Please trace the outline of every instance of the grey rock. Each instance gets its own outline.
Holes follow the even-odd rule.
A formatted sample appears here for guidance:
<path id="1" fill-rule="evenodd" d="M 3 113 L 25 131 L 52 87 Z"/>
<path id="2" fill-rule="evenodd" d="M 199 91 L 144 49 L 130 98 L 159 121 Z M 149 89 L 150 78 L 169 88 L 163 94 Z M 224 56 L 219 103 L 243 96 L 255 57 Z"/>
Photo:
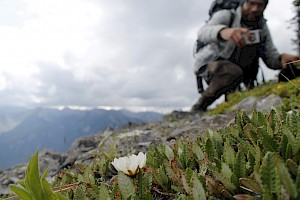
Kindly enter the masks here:
<path id="1" fill-rule="evenodd" d="M 60 167 L 63 168 L 70 166 L 72 166 L 78 158 L 81 155 L 96 148 L 97 148 L 98 144 L 99 144 L 100 140 L 98 135 L 93 135 L 91 136 L 86 136 L 79 138 L 73 142 L 73 143 L 67 152 L 67 157 Z"/>
<path id="2" fill-rule="evenodd" d="M 277 106 L 279 106 L 283 105 L 282 98 L 274 94 L 272 94 L 266 97 L 257 98 L 255 97 L 248 97 L 244 99 L 230 109 L 235 110 L 252 111 L 254 109 L 258 110 L 259 111 L 265 110 L 269 110 Z"/>
<path id="3" fill-rule="evenodd" d="M 25 172 L 26 168 L 26 165 L 16 165 L 16 166 L 3 171 L 4 172 L 0 174 L 0 195 L 3 194 L 8 194 L 10 193 L 9 186 L 11 184 L 17 184 L 20 180 L 24 179 Z"/>
<path id="4" fill-rule="evenodd" d="M 134 129 L 136 130 L 129 130 L 120 134 L 117 134 L 114 140 L 114 142 L 118 145 L 119 149 L 118 150 L 121 155 L 123 155 L 141 152 L 145 152 L 147 148 L 152 142 L 157 140 L 161 140 L 161 138 L 154 132 L 150 130 L 138 129 Z"/>
<path id="5" fill-rule="evenodd" d="M 232 107 L 231 109 L 234 110 L 243 110 L 245 111 L 254 109 L 256 107 L 257 99 L 256 97 L 251 96 L 249 97 L 248 97 L 244 99 L 237 104 Z"/>
<path id="6" fill-rule="evenodd" d="M 52 177 L 56 175 L 62 168 L 61 167 L 62 163 L 67 159 L 67 155 L 65 154 L 56 153 L 56 152 L 49 150 L 42 150 L 40 154 L 39 155 L 39 165 L 41 173 L 43 173 L 47 168 L 48 170 L 48 177 Z"/>
<path id="7" fill-rule="evenodd" d="M 275 107 L 277 106 L 281 106 L 283 105 L 283 101 L 282 101 L 281 97 L 278 96 L 274 94 L 272 94 L 264 98 L 258 100 L 257 102 L 256 109 L 259 111 L 266 110 L 270 110 Z"/>

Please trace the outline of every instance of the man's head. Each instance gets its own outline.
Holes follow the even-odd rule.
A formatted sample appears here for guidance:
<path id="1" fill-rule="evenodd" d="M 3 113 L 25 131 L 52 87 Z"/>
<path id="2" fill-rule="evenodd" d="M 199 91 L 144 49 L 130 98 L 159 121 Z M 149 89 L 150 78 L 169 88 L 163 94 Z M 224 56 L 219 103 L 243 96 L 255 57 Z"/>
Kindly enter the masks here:
<path id="1" fill-rule="evenodd" d="M 242 8 L 242 12 L 243 18 L 249 21 L 255 21 L 259 19 L 263 16 L 263 13 L 268 3 L 268 0 L 245 0 L 243 3 Z"/>

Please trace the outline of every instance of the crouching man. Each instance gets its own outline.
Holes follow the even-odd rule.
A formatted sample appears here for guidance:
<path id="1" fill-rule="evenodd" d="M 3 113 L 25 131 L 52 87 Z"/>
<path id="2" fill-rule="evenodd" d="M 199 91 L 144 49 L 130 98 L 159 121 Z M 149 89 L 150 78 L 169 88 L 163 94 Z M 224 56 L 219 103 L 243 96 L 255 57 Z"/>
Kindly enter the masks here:
<path id="1" fill-rule="evenodd" d="M 215 13 L 207 23 L 198 31 L 198 40 L 206 45 L 197 52 L 195 56 L 195 67 L 194 71 L 200 82 L 202 78 L 208 83 L 208 88 L 203 91 L 199 91 L 202 95 L 191 110 L 194 111 L 205 111 L 209 105 L 210 105 L 223 94 L 225 94 L 233 90 L 243 82 L 247 88 L 251 88 L 255 86 L 255 82 L 259 66 L 259 58 L 262 58 L 267 67 L 275 70 L 285 68 L 287 63 L 299 59 L 297 56 L 284 53 L 279 54 L 273 43 L 266 21 L 263 16 L 264 11 L 268 3 L 268 0 L 244 0 L 241 4 L 234 12 L 231 10 L 221 10 Z"/>

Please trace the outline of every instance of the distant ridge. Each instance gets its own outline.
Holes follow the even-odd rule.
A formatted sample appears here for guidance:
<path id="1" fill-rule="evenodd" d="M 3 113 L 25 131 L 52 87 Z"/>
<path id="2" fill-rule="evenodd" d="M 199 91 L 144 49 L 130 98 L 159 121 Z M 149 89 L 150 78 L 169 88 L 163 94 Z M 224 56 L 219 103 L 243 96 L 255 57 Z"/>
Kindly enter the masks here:
<path id="1" fill-rule="evenodd" d="M 59 152 L 63 152 L 67 150 L 75 139 L 85 135 L 90 135 L 99 132 L 108 127 L 114 128 L 118 128 L 130 123 L 139 124 L 162 120 L 163 115 L 155 112 L 137 112 L 137 113 L 126 110 L 106 110 L 102 109 L 82 110 L 74 110 L 67 108 L 62 110 L 45 108 L 25 109 L 14 107 L 7 108 L 1 107 L 0 112 L 0 168 L 7 168 L 16 164 L 27 162 L 30 155 L 32 155 L 36 150 L 47 149 L 51 149 Z"/>

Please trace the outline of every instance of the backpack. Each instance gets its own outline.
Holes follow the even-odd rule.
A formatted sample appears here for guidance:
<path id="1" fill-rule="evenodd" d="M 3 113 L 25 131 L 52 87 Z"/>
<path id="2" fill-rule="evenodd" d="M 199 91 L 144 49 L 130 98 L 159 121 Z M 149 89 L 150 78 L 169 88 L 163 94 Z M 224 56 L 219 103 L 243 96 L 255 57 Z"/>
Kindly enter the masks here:
<path id="1" fill-rule="evenodd" d="M 281 82 L 287 82 L 298 77 L 300 77 L 300 67 L 292 63 L 290 63 L 287 68 L 281 70 L 279 74 L 278 81 Z"/>
<path id="2" fill-rule="evenodd" d="M 211 5 L 209 11 L 209 19 L 211 18 L 214 13 L 218 11 L 223 9 L 234 10 L 245 0 L 214 0 Z M 193 51 L 193 55 L 194 57 L 196 53 L 206 45 L 206 44 L 198 40 L 196 40 Z M 234 14 L 232 11 L 231 21 L 231 25 L 234 17 Z"/>
<path id="3" fill-rule="evenodd" d="M 214 13 L 218 11 L 223 9 L 227 9 L 232 10 L 230 9 L 235 9 L 244 1 L 242 0 L 214 0 L 211 5 L 209 11 L 209 13 L 210 19 Z"/>

